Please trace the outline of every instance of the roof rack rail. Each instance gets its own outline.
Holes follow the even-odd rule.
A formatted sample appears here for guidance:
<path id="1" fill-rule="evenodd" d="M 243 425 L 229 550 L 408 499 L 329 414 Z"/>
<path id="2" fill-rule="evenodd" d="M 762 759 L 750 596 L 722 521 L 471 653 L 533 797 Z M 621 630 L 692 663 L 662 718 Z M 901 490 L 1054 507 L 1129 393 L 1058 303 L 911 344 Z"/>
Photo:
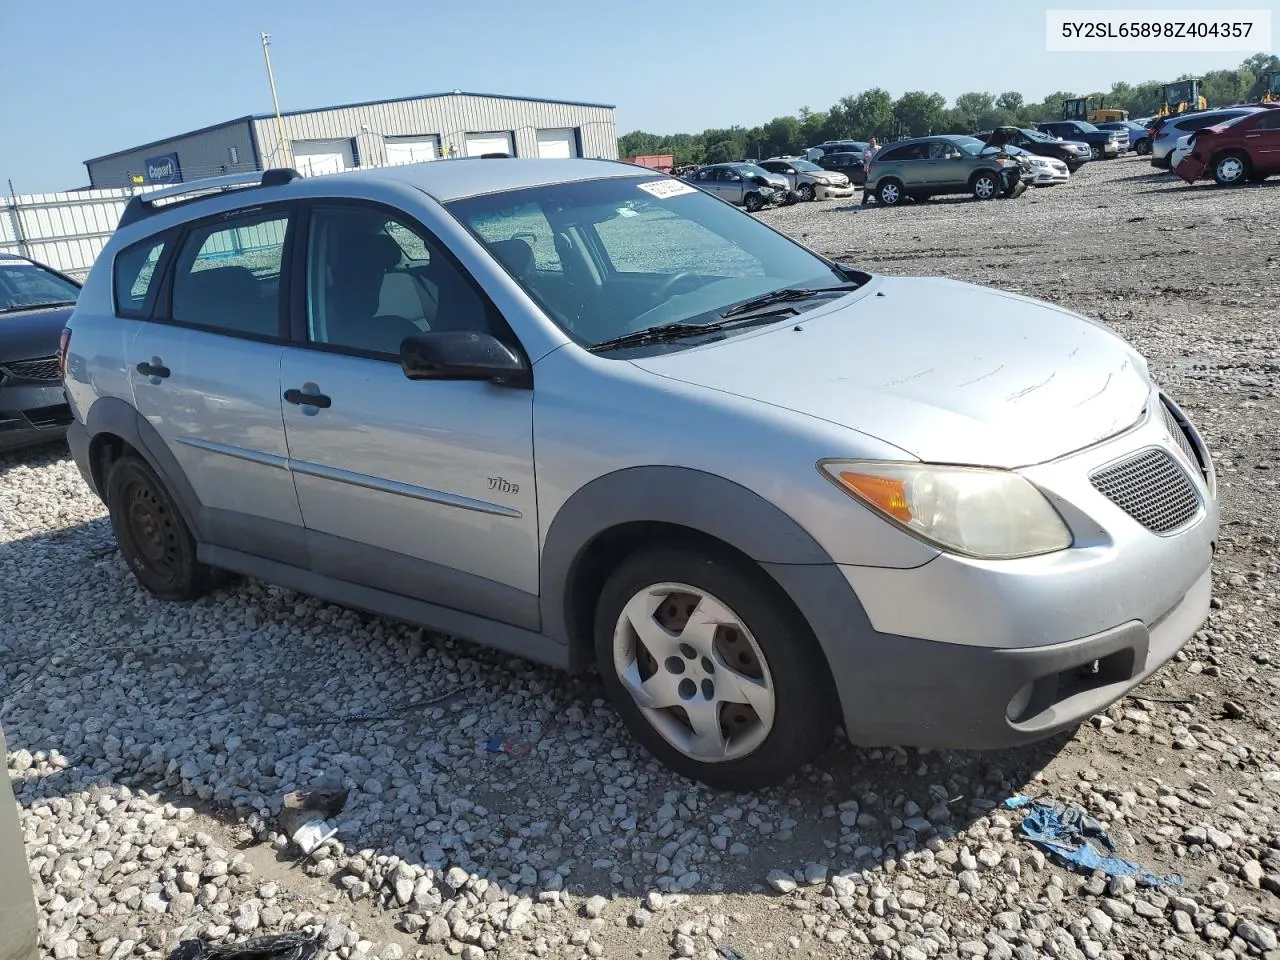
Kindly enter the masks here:
<path id="1" fill-rule="evenodd" d="M 280 186 L 302 178 L 301 174 L 294 168 L 273 168 L 262 171 L 251 171 L 223 176 L 195 180 L 132 196 L 120 218 L 117 228 L 136 222 L 170 207 L 195 201 L 211 195 L 244 188 Z"/>

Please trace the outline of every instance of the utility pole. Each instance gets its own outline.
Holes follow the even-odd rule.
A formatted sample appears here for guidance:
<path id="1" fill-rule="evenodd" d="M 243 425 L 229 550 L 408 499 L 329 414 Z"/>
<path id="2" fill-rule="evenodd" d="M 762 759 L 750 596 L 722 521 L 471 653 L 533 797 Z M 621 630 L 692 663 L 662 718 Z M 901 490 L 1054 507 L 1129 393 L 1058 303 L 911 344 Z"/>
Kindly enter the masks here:
<path id="1" fill-rule="evenodd" d="M 261 38 L 268 79 L 274 106 L 277 134 L 278 138 L 279 166 L 290 166 L 291 162 L 287 153 L 281 115 L 279 105 L 272 67 L 269 54 L 270 35 L 263 31 Z"/>

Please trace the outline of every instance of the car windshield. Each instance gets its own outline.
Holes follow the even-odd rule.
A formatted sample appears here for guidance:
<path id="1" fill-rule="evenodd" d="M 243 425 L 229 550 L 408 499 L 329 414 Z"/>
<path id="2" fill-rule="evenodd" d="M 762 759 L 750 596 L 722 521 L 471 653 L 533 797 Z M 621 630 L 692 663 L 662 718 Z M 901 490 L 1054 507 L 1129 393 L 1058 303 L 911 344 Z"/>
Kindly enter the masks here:
<path id="1" fill-rule="evenodd" d="M 621 177 L 533 187 L 452 201 L 446 207 L 484 245 L 556 324 L 588 347 L 643 329 L 674 324 L 714 322 L 729 308 L 768 293 L 798 287 L 829 287 L 849 282 L 841 271 L 800 245 L 726 203 L 682 181 Z"/>
<path id="2" fill-rule="evenodd" d="M 733 168 L 736 172 L 744 176 L 767 176 L 768 172 L 763 168 L 755 164 L 744 163 L 734 165 Z"/>
<path id="3" fill-rule="evenodd" d="M 1099 128 L 1091 123 L 1082 121 L 1074 121 L 1073 128 L 1081 132 L 1099 132 Z"/>
<path id="4" fill-rule="evenodd" d="M 0 313 L 9 312 L 37 307 L 74 304 L 79 294 L 79 287 L 49 270 L 30 262 L 0 260 Z"/>
<path id="5" fill-rule="evenodd" d="M 984 149 L 996 150 L 998 148 L 993 147 L 989 147 L 985 141 L 975 137 L 959 136 L 950 139 L 955 144 L 968 155 L 975 156 Z"/>
<path id="6" fill-rule="evenodd" d="M 817 164 L 804 160 L 796 160 L 790 162 L 791 166 L 796 170 L 802 172 L 807 172 L 822 171 L 822 168 Z"/>
<path id="7" fill-rule="evenodd" d="M 1032 139 L 1043 142 L 1048 142 L 1057 139 L 1040 131 L 1029 129 L 1021 129 L 1022 133 Z"/>

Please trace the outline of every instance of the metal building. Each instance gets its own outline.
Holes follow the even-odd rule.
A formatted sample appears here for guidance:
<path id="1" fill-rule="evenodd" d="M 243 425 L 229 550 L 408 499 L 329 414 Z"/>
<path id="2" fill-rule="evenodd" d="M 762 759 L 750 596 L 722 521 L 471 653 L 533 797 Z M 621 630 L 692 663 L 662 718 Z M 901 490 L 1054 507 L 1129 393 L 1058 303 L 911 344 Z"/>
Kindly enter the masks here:
<path id="1" fill-rule="evenodd" d="M 274 114 L 247 116 L 85 161 L 93 188 L 123 187 L 138 184 L 175 183 L 236 172 L 290 165 L 305 174 L 331 173 L 347 169 L 501 152 L 520 157 L 580 157 L 616 159 L 618 155 L 613 105 L 455 92 L 283 112 L 279 125 Z"/>

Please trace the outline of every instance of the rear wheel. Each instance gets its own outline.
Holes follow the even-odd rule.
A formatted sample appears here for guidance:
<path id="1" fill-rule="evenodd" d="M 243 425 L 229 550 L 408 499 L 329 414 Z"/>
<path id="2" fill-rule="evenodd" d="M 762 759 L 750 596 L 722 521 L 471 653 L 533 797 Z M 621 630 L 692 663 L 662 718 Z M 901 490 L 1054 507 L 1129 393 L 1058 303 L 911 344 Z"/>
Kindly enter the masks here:
<path id="1" fill-rule="evenodd" d="M 971 186 L 974 197 L 979 200 L 991 200 L 998 196 L 1001 190 L 1001 186 L 995 174 L 985 171 L 977 174 L 973 179 Z"/>
<path id="2" fill-rule="evenodd" d="M 141 585 L 162 600 L 187 601 L 199 598 L 219 583 L 222 577 L 219 571 L 197 560 L 195 540 L 163 483 L 147 463 L 136 456 L 127 455 L 115 461 L 108 474 L 106 499 L 111 523 L 123 556 Z"/>
<path id="3" fill-rule="evenodd" d="M 902 202 L 904 194 L 901 183 L 895 180 L 889 179 L 881 182 L 876 191 L 877 201 L 886 206 L 897 206 Z"/>
<path id="4" fill-rule="evenodd" d="M 1133 149 L 1135 153 L 1139 155 L 1148 155 L 1151 150 L 1151 143 L 1149 137 L 1143 137 L 1135 142 Z"/>
<path id="5" fill-rule="evenodd" d="M 1238 152 L 1231 152 L 1220 157 L 1215 161 L 1213 175 L 1216 182 L 1222 186 L 1234 186 L 1242 184 L 1249 178 L 1249 162 L 1247 156 Z"/>
<path id="6" fill-rule="evenodd" d="M 838 719 L 824 658 L 807 626 L 761 570 L 731 555 L 691 548 L 671 547 L 646 550 L 622 562 L 602 589 L 594 624 L 598 665 L 616 707 L 636 738 L 660 761 L 680 774 L 720 789 L 744 792 L 781 782 L 820 753 L 828 743 Z"/>

